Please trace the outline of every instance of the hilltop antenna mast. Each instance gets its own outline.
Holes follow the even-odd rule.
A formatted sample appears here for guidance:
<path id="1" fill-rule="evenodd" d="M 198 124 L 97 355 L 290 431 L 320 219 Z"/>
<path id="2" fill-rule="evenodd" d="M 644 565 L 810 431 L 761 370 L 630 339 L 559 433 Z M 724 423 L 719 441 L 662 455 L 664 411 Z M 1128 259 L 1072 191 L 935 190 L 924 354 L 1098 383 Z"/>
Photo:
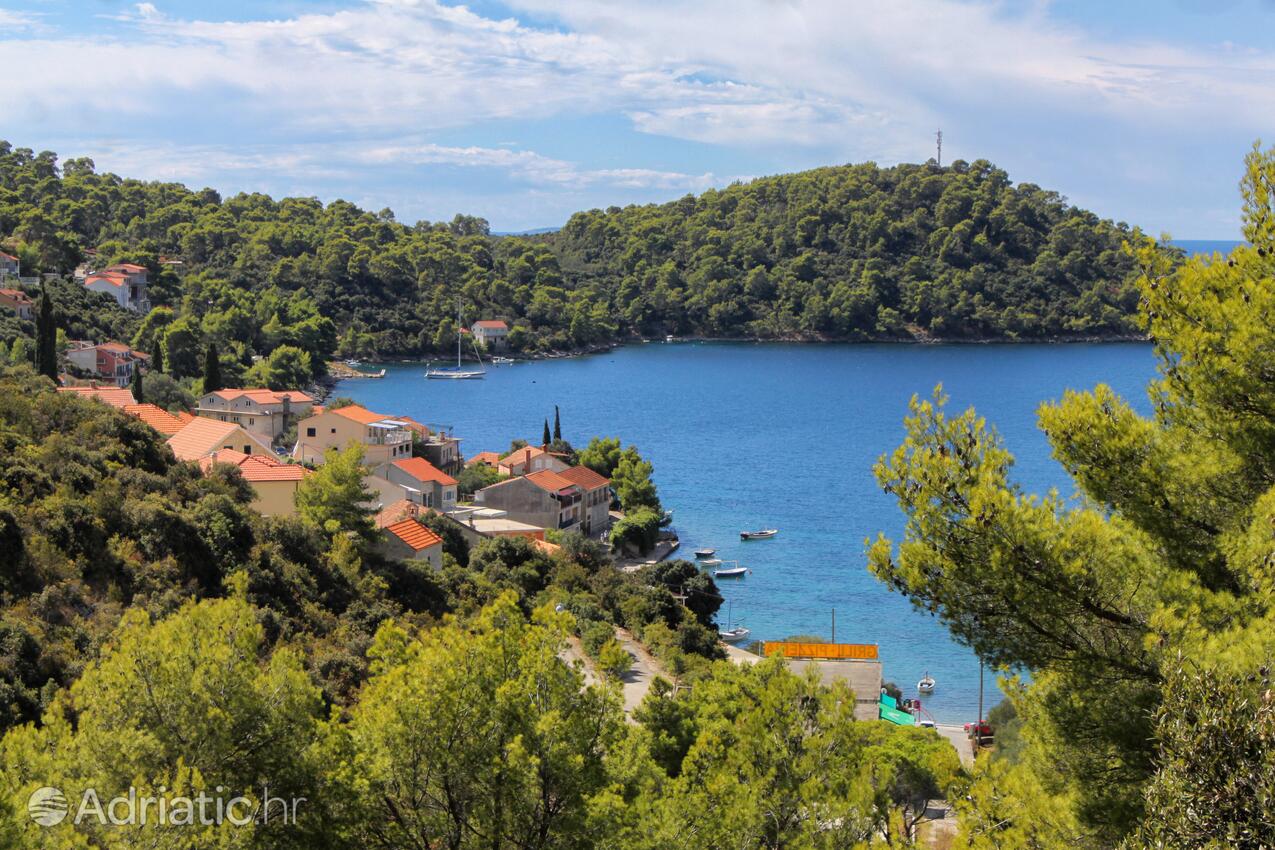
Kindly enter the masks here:
<path id="1" fill-rule="evenodd" d="M 943 134 L 941 129 L 938 129 L 935 134 L 937 151 L 936 154 L 936 163 L 941 169 L 942 165 L 942 152 Z"/>

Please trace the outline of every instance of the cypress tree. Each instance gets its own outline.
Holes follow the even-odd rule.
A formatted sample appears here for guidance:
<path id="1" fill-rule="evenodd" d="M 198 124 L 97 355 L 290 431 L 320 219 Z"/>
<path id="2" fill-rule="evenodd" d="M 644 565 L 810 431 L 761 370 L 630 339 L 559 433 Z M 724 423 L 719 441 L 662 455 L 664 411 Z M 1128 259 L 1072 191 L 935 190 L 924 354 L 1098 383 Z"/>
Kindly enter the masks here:
<path id="1" fill-rule="evenodd" d="M 163 341 L 161 335 L 157 332 L 153 338 L 151 354 L 150 370 L 156 373 L 163 372 L 164 363 L 163 352 Z"/>
<path id="2" fill-rule="evenodd" d="M 223 385 L 217 348 L 215 343 L 210 343 L 206 351 L 204 371 L 203 392 L 207 393 L 223 389 Z"/>
<path id="3" fill-rule="evenodd" d="M 553 429 L 553 440 L 556 442 L 562 440 L 562 435 L 560 423 L 559 409 L 557 405 L 555 405 L 555 413 Z"/>
<path id="4" fill-rule="evenodd" d="M 56 328 L 51 297 L 47 290 L 42 288 L 40 311 L 37 320 L 36 348 L 35 357 L 37 371 L 57 383 L 58 371 L 56 337 Z"/>
<path id="5" fill-rule="evenodd" d="M 145 403 L 142 372 L 139 364 L 135 362 L 134 365 L 131 384 L 131 390 L 136 402 L 140 404 Z"/>
<path id="6" fill-rule="evenodd" d="M 542 445 L 547 446 L 551 441 L 550 428 L 547 417 L 544 422 Z"/>

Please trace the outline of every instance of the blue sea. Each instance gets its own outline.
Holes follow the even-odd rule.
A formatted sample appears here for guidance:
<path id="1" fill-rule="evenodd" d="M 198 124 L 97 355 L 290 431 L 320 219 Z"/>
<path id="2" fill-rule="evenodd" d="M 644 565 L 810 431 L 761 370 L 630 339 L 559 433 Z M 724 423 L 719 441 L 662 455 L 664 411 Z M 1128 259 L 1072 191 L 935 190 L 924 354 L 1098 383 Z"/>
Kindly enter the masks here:
<path id="1" fill-rule="evenodd" d="M 798 633 L 831 637 L 834 608 L 837 642 L 879 643 L 886 676 L 913 696 L 916 681 L 928 670 L 939 684 L 925 705 L 941 723 L 974 720 L 978 703 L 978 662 L 935 620 L 887 589 L 866 570 L 865 540 L 883 532 L 898 541 L 904 516 L 875 483 L 871 466 L 900 443 L 908 399 L 942 383 L 955 411 L 972 405 L 998 429 L 1016 458 L 1015 479 L 1031 492 L 1056 488 L 1067 497 L 1075 491 L 1034 423 L 1039 403 L 1105 381 L 1143 413 L 1150 411 L 1143 387 L 1154 374 L 1154 356 L 1146 344 L 890 345 L 805 345 L 713 343 L 632 344 L 605 354 L 491 367 L 484 381 L 426 381 L 422 365 L 388 364 L 386 379 L 345 381 L 335 389 L 376 411 L 454 427 L 467 457 L 483 450 L 503 451 L 515 437 L 539 443 L 544 422 L 559 405 L 564 436 L 580 448 L 594 435 L 619 435 L 653 461 L 661 499 L 673 511 L 686 558 L 697 547 L 714 546 L 723 559 L 738 559 L 753 570 L 745 579 L 719 581 L 735 620 L 751 628 L 755 639 L 777 639 Z M 740 543 L 739 530 L 764 527 L 781 529 L 773 540 Z M 1001 698 L 991 675 L 987 676 L 987 707 Z"/>

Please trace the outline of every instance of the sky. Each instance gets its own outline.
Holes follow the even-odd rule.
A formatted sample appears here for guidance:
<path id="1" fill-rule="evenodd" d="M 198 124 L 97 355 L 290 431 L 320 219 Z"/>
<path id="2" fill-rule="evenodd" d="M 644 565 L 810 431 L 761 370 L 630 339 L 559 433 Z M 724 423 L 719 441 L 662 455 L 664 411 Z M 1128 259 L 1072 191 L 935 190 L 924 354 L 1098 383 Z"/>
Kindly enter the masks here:
<path id="1" fill-rule="evenodd" d="M 664 201 L 754 177 L 850 162 L 921 162 L 935 155 L 935 130 L 943 130 L 943 159 L 991 160 L 1017 181 L 1042 185 L 1103 216 L 1183 239 L 1238 239 L 1241 160 L 1257 139 L 1275 144 L 1275 0 L 555 0 L 317 0 L 152 0 L 0 0 L 0 138 L 18 146 L 92 158 L 100 170 L 215 189 L 348 200 L 375 211 L 390 207 L 401 221 L 446 220 L 459 213 L 483 216 L 500 232 L 559 226 L 576 210 Z"/>

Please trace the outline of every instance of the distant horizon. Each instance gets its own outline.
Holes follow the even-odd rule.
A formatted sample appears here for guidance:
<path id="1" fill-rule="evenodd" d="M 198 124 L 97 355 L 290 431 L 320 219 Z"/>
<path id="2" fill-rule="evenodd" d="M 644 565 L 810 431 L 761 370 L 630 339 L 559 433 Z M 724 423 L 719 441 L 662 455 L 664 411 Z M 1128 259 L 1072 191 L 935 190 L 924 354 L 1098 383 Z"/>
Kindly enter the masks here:
<path id="1" fill-rule="evenodd" d="M 93 158 L 100 168 L 133 177 L 239 191 L 347 200 L 369 210 L 391 209 L 404 220 L 446 220 L 458 212 L 485 218 L 500 232 L 523 232 L 564 222 L 573 211 L 667 201 L 744 179 L 846 162 L 923 162 L 937 154 L 936 130 L 942 130 L 942 161 L 988 159 L 1020 181 L 1048 188 L 1104 218 L 1195 238 L 1228 238 L 1238 233 L 1243 158 L 1258 138 L 1275 139 L 1275 49 L 1265 37 L 1275 23 L 1275 4 L 1266 0 L 1059 0 L 1013 4 L 980 0 L 793 0 L 784 3 L 683 0 L 621 5 L 596 0 L 165 0 L 0 0 L 0 43 L 9 82 L 0 92 L 0 110 L 15 144 Z"/>

